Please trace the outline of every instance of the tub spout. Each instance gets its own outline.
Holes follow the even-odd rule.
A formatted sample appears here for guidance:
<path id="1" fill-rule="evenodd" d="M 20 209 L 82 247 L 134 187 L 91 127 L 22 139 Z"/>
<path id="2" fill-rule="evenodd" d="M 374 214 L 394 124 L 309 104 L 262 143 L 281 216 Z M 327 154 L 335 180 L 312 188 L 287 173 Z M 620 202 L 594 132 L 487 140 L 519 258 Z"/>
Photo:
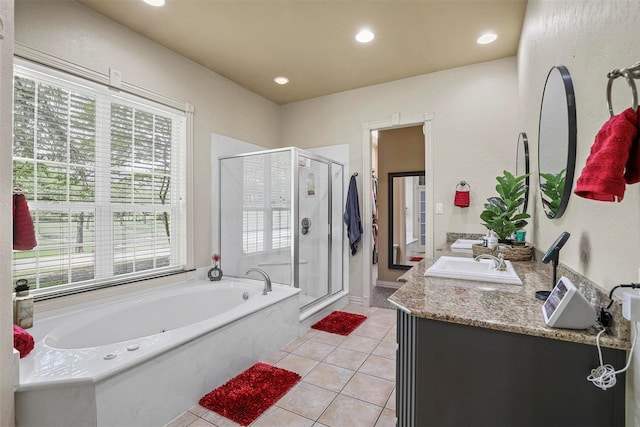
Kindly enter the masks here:
<path id="1" fill-rule="evenodd" d="M 267 292 L 271 292 L 272 290 L 271 280 L 266 272 L 258 268 L 252 268 L 248 270 L 247 270 L 245 274 L 246 275 L 247 275 L 251 272 L 256 272 L 262 275 L 264 280 L 264 284 L 263 295 L 267 295 Z"/>

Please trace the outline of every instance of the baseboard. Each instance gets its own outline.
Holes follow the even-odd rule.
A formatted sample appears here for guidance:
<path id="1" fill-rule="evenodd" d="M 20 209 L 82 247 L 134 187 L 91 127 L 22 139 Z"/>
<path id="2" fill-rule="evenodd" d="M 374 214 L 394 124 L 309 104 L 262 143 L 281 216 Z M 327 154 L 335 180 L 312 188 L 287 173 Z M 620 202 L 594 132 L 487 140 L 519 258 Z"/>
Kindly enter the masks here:
<path id="1" fill-rule="evenodd" d="M 404 285 L 404 283 L 387 281 L 382 281 L 378 280 L 376 284 L 376 286 L 398 289 Z"/>
<path id="2" fill-rule="evenodd" d="M 318 320 L 328 314 L 332 311 L 337 310 L 347 305 L 348 301 L 346 292 L 342 291 L 335 295 L 311 307 L 300 314 L 300 322 L 302 323 L 310 318 Z"/>
<path id="3" fill-rule="evenodd" d="M 350 295 L 349 298 L 349 303 L 360 304 L 358 305 L 363 305 L 363 297 Z"/>
<path id="4" fill-rule="evenodd" d="M 337 296 L 339 295 L 334 296 L 333 300 L 322 305 L 322 307 L 312 308 L 301 314 L 300 321 L 301 335 L 305 333 L 310 328 L 312 324 L 318 321 L 333 311 L 340 310 L 344 308 L 348 303 L 348 299 L 345 293 L 344 295 Z"/>

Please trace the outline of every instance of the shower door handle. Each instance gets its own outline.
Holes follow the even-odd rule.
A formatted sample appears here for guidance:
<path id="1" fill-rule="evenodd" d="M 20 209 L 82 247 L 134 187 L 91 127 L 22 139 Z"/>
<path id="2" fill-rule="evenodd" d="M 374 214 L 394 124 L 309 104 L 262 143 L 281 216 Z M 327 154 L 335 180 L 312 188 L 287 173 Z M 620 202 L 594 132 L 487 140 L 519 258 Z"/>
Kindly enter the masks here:
<path id="1" fill-rule="evenodd" d="M 310 219 L 305 217 L 301 221 L 301 232 L 304 236 L 305 235 L 308 233 L 311 226 L 311 222 Z"/>

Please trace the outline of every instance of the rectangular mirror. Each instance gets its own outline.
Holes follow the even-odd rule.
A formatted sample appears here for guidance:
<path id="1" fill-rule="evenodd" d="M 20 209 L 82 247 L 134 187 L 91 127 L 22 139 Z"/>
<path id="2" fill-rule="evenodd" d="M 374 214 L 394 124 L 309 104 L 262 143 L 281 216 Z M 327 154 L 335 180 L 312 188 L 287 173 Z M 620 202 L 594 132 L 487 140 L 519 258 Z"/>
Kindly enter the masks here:
<path id="1" fill-rule="evenodd" d="M 388 192 L 389 196 L 388 258 L 388 269 L 409 269 L 423 259 L 425 251 L 426 237 L 426 204 L 424 171 L 415 171 L 411 172 L 388 173 L 389 188 Z"/>

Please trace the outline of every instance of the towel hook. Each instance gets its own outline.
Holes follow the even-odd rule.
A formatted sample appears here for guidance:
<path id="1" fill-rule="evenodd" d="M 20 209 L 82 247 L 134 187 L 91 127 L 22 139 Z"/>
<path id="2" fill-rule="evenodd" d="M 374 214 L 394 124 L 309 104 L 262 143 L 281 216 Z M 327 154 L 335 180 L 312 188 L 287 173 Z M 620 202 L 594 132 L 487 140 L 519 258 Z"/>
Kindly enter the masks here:
<path id="1" fill-rule="evenodd" d="M 609 78 L 607 86 L 607 103 L 611 118 L 614 114 L 611 99 L 611 90 L 613 82 L 616 78 L 622 76 L 626 79 L 632 94 L 632 106 L 634 110 L 638 110 L 638 100 L 637 89 L 633 78 L 640 78 L 640 62 L 629 68 L 615 69 L 608 73 L 607 76 Z"/>
<path id="2" fill-rule="evenodd" d="M 463 180 L 457 184 L 456 189 L 458 191 L 462 191 L 466 186 L 469 190 L 465 190 L 468 191 L 470 190 L 470 185 L 465 181 Z"/>

